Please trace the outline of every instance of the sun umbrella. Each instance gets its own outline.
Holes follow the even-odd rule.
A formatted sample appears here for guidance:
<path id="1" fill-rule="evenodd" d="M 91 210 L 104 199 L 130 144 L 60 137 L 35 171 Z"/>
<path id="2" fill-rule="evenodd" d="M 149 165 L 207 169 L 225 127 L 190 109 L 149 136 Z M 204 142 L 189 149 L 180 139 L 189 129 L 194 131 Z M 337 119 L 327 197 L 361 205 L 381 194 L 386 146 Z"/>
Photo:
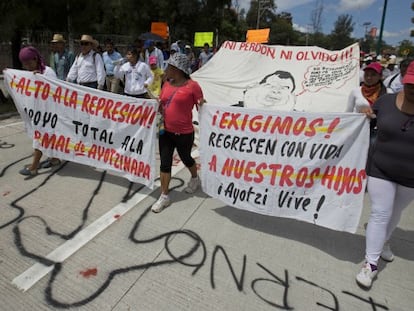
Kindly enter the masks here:
<path id="1" fill-rule="evenodd" d="M 137 37 L 141 40 L 151 40 L 157 42 L 161 42 L 166 40 L 162 37 L 156 34 L 149 32 L 145 32 L 147 33 L 143 33 Z"/>

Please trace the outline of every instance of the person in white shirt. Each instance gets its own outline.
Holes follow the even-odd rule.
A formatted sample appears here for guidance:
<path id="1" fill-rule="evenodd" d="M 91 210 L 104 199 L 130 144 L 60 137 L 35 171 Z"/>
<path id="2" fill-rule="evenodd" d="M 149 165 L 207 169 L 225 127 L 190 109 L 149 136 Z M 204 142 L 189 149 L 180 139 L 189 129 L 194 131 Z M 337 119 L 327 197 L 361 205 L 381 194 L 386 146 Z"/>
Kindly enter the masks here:
<path id="1" fill-rule="evenodd" d="M 382 72 L 383 68 L 379 62 L 372 62 L 364 68 L 364 79 L 362 84 L 356 88 L 352 90 L 349 96 L 347 105 L 346 112 L 359 112 L 363 109 L 372 106 L 377 99 L 388 92 L 382 81 Z M 376 129 L 373 125 L 370 129 L 370 144 L 373 144 L 376 138 Z"/>
<path id="2" fill-rule="evenodd" d="M 214 54 L 210 51 L 210 47 L 208 43 L 205 43 L 202 51 L 199 56 L 199 68 L 200 68 L 206 64 L 211 58 L 213 55 Z"/>
<path id="3" fill-rule="evenodd" d="M 147 87 L 153 82 L 153 75 L 150 68 L 146 63 L 139 60 L 139 56 L 136 47 L 130 46 L 127 50 L 126 59 L 127 57 L 127 62 L 123 64 L 117 64 L 114 68 L 114 76 L 124 81 L 124 91 L 125 95 L 134 97 L 139 98 L 149 98 Z"/>
<path id="4" fill-rule="evenodd" d="M 403 85 L 402 81 L 405 74 L 409 65 L 413 60 L 412 58 L 407 58 L 402 61 L 399 66 L 400 71 L 397 73 L 393 75 L 388 76 L 383 82 L 387 89 L 388 94 L 389 93 L 397 93 L 403 90 Z"/>
<path id="5" fill-rule="evenodd" d="M 103 90 L 105 83 L 106 73 L 103 61 L 102 56 L 93 49 L 97 47 L 97 41 L 93 39 L 90 35 L 82 35 L 80 42 L 81 49 L 81 53 L 77 56 L 69 72 L 66 80 L 70 82 L 75 82 L 81 85 L 99 89 Z"/>
<path id="6" fill-rule="evenodd" d="M 145 58 L 145 62 L 149 67 L 149 60 L 150 56 L 155 56 L 157 60 L 157 67 L 164 69 L 164 56 L 161 50 L 159 49 L 155 46 L 155 42 L 151 40 L 147 40 L 144 42 Z"/>
<path id="7" fill-rule="evenodd" d="M 113 41 L 110 39 L 105 40 L 105 51 L 102 55 L 105 67 L 106 73 L 106 90 L 107 90 L 113 93 L 119 93 L 120 84 L 120 80 L 114 77 L 113 69 L 117 61 L 119 61 L 122 59 L 122 55 L 117 51 L 115 49 Z"/>
<path id="8" fill-rule="evenodd" d="M 395 55 L 391 55 L 387 61 L 384 66 L 385 67 L 383 71 L 382 76 L 383 80 L 384 80 L 390 76 L 397 74 L 400 71 L 397 65 L 396 64 L 396 57 Z"/>
<path id="9" fill-rule="evenodd" d="M 387 92 L 387 91 L 381 80 L 382 74 L 382 68 L 381 64 L 377 62 L 373 62 L 363 68 L 364 76 L 363 83 L 359 86 L 352 90 L 348 98 L 348 102 L 346 112 L 359 112 L 362 107 L 370 107 L 379 97 Z"/>

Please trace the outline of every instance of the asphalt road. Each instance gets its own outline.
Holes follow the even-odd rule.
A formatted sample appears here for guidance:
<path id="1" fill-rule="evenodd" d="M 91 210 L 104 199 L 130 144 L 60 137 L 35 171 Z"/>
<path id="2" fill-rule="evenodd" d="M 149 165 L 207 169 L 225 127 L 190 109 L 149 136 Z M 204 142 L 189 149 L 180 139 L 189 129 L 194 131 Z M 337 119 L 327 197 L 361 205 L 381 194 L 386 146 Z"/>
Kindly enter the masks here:
<path id="1" fill-rule="evenodd" d="M 152 190 L 103 171 L 66 161 L 61 166 L 42 170 L 35 178 L 27 178 L 18 174 L 23 165 L 30 162 L 32 150 L 31 142 L 18 115 L 0 120 L 0 310 L 135 310 L 209 310 L 338 310 L 353 311 L 374 310 L 411 311 L 414 303 L 414 204 L 407 208 L 391 241 L 396 258 L 392 263 L 381 262 L 378 277 L 370 291 L 362 290 L 355 282 L 355 276 L 362 264 L 364 253 L 364 227 L 370 210 L 367 197 L 357 234 L 339 232 L 293 220 L 259 215 L 235 209 L 209 197 L 200 190 L 191 196 L 182 191 L 190 175 L 182 167 L 179 161 L 175 161 L 172 197 L 174 203 L 160 214 L 153 214 L 149 209 L 159 195 L 159 189 Z"/>

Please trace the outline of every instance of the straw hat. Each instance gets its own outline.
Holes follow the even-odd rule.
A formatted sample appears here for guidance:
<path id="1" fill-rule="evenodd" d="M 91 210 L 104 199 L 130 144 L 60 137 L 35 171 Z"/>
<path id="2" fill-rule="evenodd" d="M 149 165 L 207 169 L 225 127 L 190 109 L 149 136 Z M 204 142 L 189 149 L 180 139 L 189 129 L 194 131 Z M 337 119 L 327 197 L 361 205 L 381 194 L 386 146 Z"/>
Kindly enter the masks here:
<path id="1" fill-rule="evenodd" d="M 92 38 L 94 37 L 85 34 L 81 36 L 80 42 L 87 42 L 91 43 L 94 47 L 97 47 L 98 45 L 98 41 Z"/>
<path id="2" fill-rule="evenodd" d="M 54 34 L 52 39 L 51 42 L 52 43 L 56 43 L 61 42 L 65 43 L 66 41 L 63 36 L 62 34 Z"/>

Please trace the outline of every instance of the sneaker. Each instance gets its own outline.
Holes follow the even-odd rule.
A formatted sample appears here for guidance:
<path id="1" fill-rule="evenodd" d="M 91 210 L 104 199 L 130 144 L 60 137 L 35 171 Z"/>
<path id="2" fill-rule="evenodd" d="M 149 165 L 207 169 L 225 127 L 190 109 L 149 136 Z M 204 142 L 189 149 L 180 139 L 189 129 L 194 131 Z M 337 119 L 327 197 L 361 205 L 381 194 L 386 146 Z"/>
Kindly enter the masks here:
<path id="1" fill-rule="evenodd" d="M 361 286 L 367 289 L 371 287 L 372 283 L 378 272 L 377 267 L 366 262 L 359 273 L 356 277 L 356 282 Z"/>
<path id="2" fill-rule="evenodd" d="M 196 192 L 199 187 L 201 184 L 201 182 L 198 176 L 194 178 L 191 178 L 187 185 L 187 187 L 183 190 L 187 193 L 192 193 Z"/>
<path id="3" fill-rule="evenodd" d="M 390 243 L 387 241 L 384 245 L 383 249 L 380 256 L 384 261 L 391 262 L 394 260 L 394 255 L 390 247 Z"/>
<path id="4" fill-rule="evenodd" d="M 26 176 L 36 176 L 38 172 L 37 169 L 31 170 L 27 167 L 25 167 L 19 171 L 20 174 Z"/>
<path id="5" fill-rule="evenodd" d="M 152 212 L 157 213 L 161 212 L 164 208 L 168 207 L 171 203 L 171 202 L 168 196 L 166 195 L 161 195 L 159 199 L 153 204 L 151 208 Z"/>

